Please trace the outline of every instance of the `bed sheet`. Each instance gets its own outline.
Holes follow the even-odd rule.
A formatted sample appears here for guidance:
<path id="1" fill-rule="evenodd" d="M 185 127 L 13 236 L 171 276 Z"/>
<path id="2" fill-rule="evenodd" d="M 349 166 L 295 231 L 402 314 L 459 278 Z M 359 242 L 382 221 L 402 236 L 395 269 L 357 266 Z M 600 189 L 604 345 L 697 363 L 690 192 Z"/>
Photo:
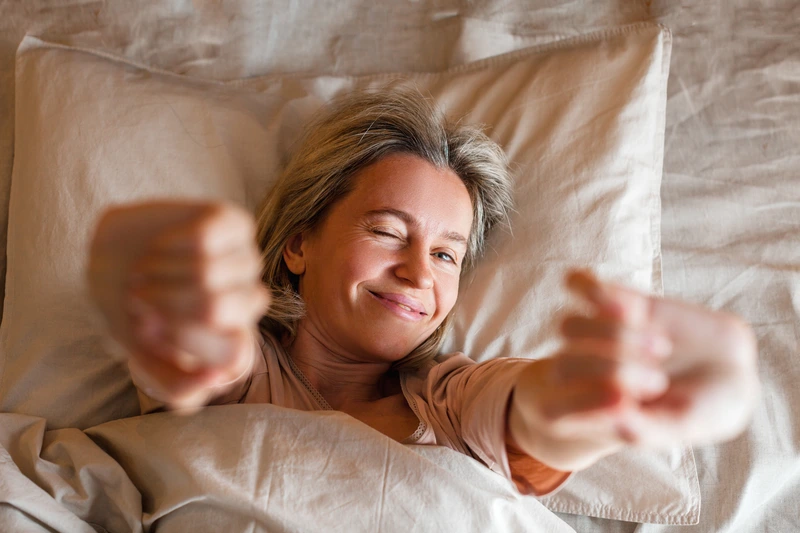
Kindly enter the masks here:
<path id="1" fill-rule="evenodd" d="M 227 79 L 269 72 L 307 71 L 361 74 L 387 70 L 434 70 L 554 38 L 642 20 L 661 22 L 672 28 L 674 40 L 668 99 L 662 203 L 662 238 L 664 293 L 737 313 L 752 323 L 758 337 L 763 395 L 750 430 L 734 442 L 695 449 L 702 495 L 700 524 L 678 528 L 561 515 L 576 531 L 624 532 L 726 532 L 795 531 L 800 520 L 800 390 L 795 384 L 800 381 L 800 289 L 800 151 L 800 4 L 793 0 L 717 0 L 675 3 L 668 0 L 588 0 L 568 2 L 545 0 L 374 2 L 359 0 L 316 3 L 312 11 L 301 1 L 243 2 L 190 1 L 153 2 L 34 0 L 24 2 L 0 1 L 0 203 L 7 206 L 13 139 L 13 58 L 23 34 L 31 33 L 69 44 L 105 49 L 157 67 L 203 77 Z M 470 37 L 489 29 L 495 37 L 490 43 Z M 0 227 L 5 228 L 7 212 L 0 209 Z"/>

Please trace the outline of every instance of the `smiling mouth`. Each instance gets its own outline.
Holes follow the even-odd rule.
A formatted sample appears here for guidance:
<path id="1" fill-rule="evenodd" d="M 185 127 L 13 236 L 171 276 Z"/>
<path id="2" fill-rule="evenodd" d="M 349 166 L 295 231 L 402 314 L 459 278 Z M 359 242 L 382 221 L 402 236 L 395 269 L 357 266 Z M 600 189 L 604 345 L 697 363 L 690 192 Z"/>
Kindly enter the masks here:
<path id="1" fill-rule="evenodd" d="M 378 298 L 387 302 L 391 302 L 391 303 L 408 312 L 414 313 L 418 314 L 422 316 L 427 316 L 427 313 L 421 311 L 417 311 L 409 306 L 391 299 L 386 298 L 375 292 L 369 291 L 372 295 Z"/>

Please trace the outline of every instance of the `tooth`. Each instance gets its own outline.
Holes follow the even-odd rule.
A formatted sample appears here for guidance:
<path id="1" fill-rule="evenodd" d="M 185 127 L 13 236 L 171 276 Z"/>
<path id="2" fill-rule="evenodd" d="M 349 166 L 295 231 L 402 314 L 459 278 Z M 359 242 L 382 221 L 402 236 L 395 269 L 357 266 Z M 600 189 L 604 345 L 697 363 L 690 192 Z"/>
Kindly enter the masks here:
<path id="1" fill-rule="evenodd" d="M 411 308 L 403 304 L 399 304 L 398 302 L 398 306 L 405 310 L 410 311 L 411 311 Z"/>

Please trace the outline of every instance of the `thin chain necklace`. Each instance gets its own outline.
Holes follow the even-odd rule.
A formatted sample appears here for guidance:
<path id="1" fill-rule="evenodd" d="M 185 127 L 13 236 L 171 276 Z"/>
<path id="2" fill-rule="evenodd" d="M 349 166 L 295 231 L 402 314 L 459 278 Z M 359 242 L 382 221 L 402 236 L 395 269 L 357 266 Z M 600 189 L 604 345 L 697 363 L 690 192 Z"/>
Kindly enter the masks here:
<path id="1" fill-rule="evenodd" d="M 298 379 L 317 402 L 320 407 L 324 410 L 335 411 L 330 405 L 311 383 L 302 371 L 296 365 L 292 357 L 284 347 L 278 340 L 268 336 L 268 338 L 273 345 L 273 349 L 276 354 L 282 353 L 285 358 L 288 362 L 293 374 Z"/>
<path id="2" fill-rule="evenodd" d="M 289 362 L 292 371 L 312 396 L 324 410 L 334 410 L 317 390 L 313 386 L 304 374 L 296 365 L 291 356 L 287 354 L 287 358 Z"/>

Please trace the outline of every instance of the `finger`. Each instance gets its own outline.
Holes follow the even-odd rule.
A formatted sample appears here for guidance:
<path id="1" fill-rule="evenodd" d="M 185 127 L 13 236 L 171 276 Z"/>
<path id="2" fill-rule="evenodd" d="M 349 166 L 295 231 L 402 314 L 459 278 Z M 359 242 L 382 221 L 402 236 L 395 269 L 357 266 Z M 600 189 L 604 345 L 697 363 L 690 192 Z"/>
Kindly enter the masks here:
<path id="1" fill-rule="evenodd" d="M 635 290 L 605 282 L 600 282 L 591 272 L 584 270 L 572 270 L 567 273 L 566 280 L 567 287 L 593 305 L 599 317 L 616 320 L 636 328 L 640 328 L 646 325 L 650 319 L 651 305 L 652 298 Z"/>
<path id="2" fill-rule="evenodd" d="M 132 285 L 157 284 L 180 284 L 193 285 L 209 291 L 221 290 L 230 287 L 260 280 L 262 267 L 260 257 L 253 245 L 249 247 L 240 247 L 225 254 L 211 258 L 201 258 L 192 256 L 160 255 L 149 254 L 138 262 L 132 270 Z"/>
<path id="3" fill-rule="evenodd" d="M 595 318 L 578 315 L 569 315 L 562 320 L 561 327 L 561 332 L 568 339 L 589 339 L 593 338 L 626 343 L 639 348 L 646 357 L 662 361 L 672 353 L 672 345 L 667 337 L 655 331 L 637 330 L 626 326 L 620 322 L 603 318 Z"/>
<path id="4" fill-rule="evenodd" d="M 238 379 L 250 369 L 254 361 L 254 354 L 250 335 L 248 331 L 231 332 L 224 335 L 232 352 L 217 366 L 205 365 L 200 359 L 201 351 L 194 346 L 195 351 L 187 352 L 172 345 L 161 345 L 157 348 L 158 354 L 148 344 L 143 344 L 133 352 L 129 361 L 136 373 L 137 385 L 153 398 L 165 401 L 173 407 L 186 407 L 196 403 L 199 398 L 209 398 L 214 388 L 226 385 Z M 187 361 L 191 361 L 190 365 L 175 364 Z"/>
<path id="5" fill-rule="evenodd" d="M 677 411 L 685 411 L 688 406 L 688 400 L 670 392 L 663 397 L 656 400 L 660 405 L 658 407 L 638 408 L 632 409 L 622 417 L 617 423 L 620 435 L 628 444 L 647 447 L 664 448 L 680 444 L 697 444 L 693 438 L 698 432 L 698 428 L 690 428 L 684 423 L 680 423 L 681 416 Z M 666 407 L 670 404 L 674 407 Z"/>
<path id="6" fill-rule="evenodd" d="M 156 255 L 170 255 L 204 257 L 220 255 L 240 247 L 255 243 L 255 224 L 252 216 L 240 207 L 224 204 L 208 204 L 197 216 L 185 223 L 163 233 L 154 239 L 147 250 Z"/>
<path id="7" fill-rule="evenodd" d="M 154 308 L 143 302 L 134 301 L 133 311 L 130 317 L 132 340 L 135 349 L 144 353 L 149 353 L 166 361 L 186 372 L 192 372 L 207 366 L 215 366 L 234 367 L 244 354 L 248 353 L 252 343 L 249 334 L 251 323 L 244 328 L 220 331 L 194 323 L 171 324 Z"/>
<path id="8" fill-rule="evenodd" d="M 130 318 L 134 339 L 140 350 L 149 352 L 173 364 L 188 373 L 205 366 L 228 366 L 236 364 L 237 358 L 241 358 L 243 352 L 248 353 L 251 343 L 249 332 L 251 324 L 244 328 L 220 331 L 194 323 L 169 324 L 156 309 L 143 302 L 135 301 L 135 310 Z"/>
<path id="9" fill-rule="evenodd" d="M 640 405 L 627 416 L 625 422 L 634 438 L 635 443 L 649 446 L 662 447 L 680 443 L 698 445 L 734 438 L 746 425 L 749 417 L 747 409 L 742 409 L 743 403 L 741 399 L 745 387 L 729 387 L 720 382 L 708 381 L 707 377 L 692 375 L 677 380 L 663 396 Z"/>
<path id="10" fill-rule="evenodd" d="M 156 309 L 161 317 L 172 323 L 194 322 L 219 329 L 224 329 L 248 326 L 260 318 L 267 309 L 270 299 L 268 290 L 261 284 L 247 285 L 211 294 L 187 285 L 151 287 L 147 286 L 132 290 L 129 300 L 134 301 L 140 300 Z"/>
<path id="11" fill-rule="evenodd" d="M 213 388 L 210 386 L 190 386 L 183 388 L 179 388 L 173 385 L 171 388 L 164 388 L 154 387 L 145 384 L 154 383 L 148 378 L 144 379 L 140 376 L 134 379 L 134 384 L 148 396 L 154 400 L 163 403 L 166 410 L 173 412 L 177 411 L 183 415 L 196 413 L 208 404 L 213 394 Z M 129 368 L 133 378 L 135 372 L 134 367 L 134 360 L 129 360 Z M 143 370 L 138 372 L 143 375 Z"/>
<path id="12" fill-rule="evenodd" d="M 664 298 L 654 299 L 651 312 L 653 321 L 659 323 L 670 336 L 676 345 L 686 347 L 688 355 L 704 359 L 719 358 L 726 366 L 732 365 L 746 372 L 755 372 L 758 355 L 757 341 L 752 328 L 737 315 L 706 308 L 692 303 Z M 713 340 L 713 346 L 709 346 L 709 339 Z"/>
<path id="13" fill-rule="evenodd" d="M 592 353 L 592 354 L 563 351 L 551 359 L 551 363 L 548 367 L 549 374 L 548 379 L 555 385 L 568 384 L 588 379 L 609 378 L 615 374 L 618 362 L 609 357 L 602 357 Z"/>
<path id="14" fill-rule="evenodd" d="M 194 372 L 186 372 L 164 360 L 158 357 L 154 357 L 148 352 L 133 351 L 128 361 L 129 367 L 135 384 L 146 394 L 157 400 L 170 403 L 191 397 L 196 397 L 199 390 L 210 389 L 219 379 L 220 372 L 213 368 L 202 369 Z"/>
<path id="15" fill-rule="evenodd" d="M 568 342 L 554 359 L 551 372 L 556 373 L 556 380 L 565 383 L 575 380 L 590 378 L 598 380 L 605 380 L 639 400 L 650 400 L 664 393 L 669 386 L 669 377 L 657 364 L 642 357 L 637 347 L 624 343 L 599 339 L 579 339 Z"/>
<path id="16" fill-rule="evenodd" d="M 249 358 L 252 351 L 252 342 L 246 329 L 222 332 L 212 330 L 194 325 L 182 328 L 169 339 L 178 350 L 193 356 L 193 362 L 197 367 L 210 366 L 220 366 L 230 378 L 234 378 L 244 371 L 243 365 L 249 362 Z"/>
<path id="17" fill-rule="evenodd" d="M 635 329 L 648 331 L 654 327 L 675 346 L 683 346 L 684 364 L 688 363 L 690 357 L 711 358 L 723 356 L 726 364 L 734 364 L 749 370 L 754 370 L 758 352 L 756 339 L 751 327 L 738 316 L 710 309 L 694 304 L 662 297 L 648 296 L 634 290 L 607 283 L 600 283 L 589 272 L 573 271 L 567 275 L 567 285 L 592 303 L 597 311 L 597 317 L 618 320 Z M 714 339 L 713 347 L 709 347 L 708 339 Z"/>
<path id="18" fill-rule="evenodd" d="M 160 359 L 185 373 L 195 373 L 205 365 L 198 365 L 196 358 L 178 348 L 171 337 L 167 321 L 154 309 L 146 304 L 137 302 L 136 306 L 139 310 L 132 319 L 132 332 L 134 353 L 143 354 Z"/>
<path id="19" fill-rule="evenodd" d="M 620 403 L 623 397 L 622 391 L 612 384 L 588 380 L 575 382 L 545 391 L 540 396 L 539 410 L 542 417 L 550 423 L 554 423 L 566 417 L 577 415 L 584 415 L 594 412 L 611 409 Z"/>

